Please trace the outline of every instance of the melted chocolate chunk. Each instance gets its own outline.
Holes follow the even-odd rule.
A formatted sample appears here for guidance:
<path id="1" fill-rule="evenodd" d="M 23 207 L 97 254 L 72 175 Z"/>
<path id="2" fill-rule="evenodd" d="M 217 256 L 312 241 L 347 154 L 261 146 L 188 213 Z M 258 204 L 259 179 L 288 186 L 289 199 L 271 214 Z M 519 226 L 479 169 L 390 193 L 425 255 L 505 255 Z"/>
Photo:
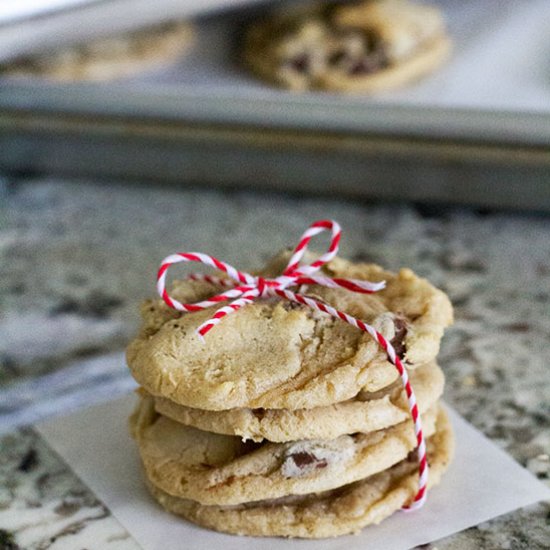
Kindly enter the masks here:
<path id="1" fill-rule="evenodd" d="M 406 352 L 405 340 L 408 330 L 408 325 L 405 319 L 399 317 L 395 317 L 394 320 L 395 332 L 394 336 L 390 342 L 394 349 L 398 357 L 402 360 Z"/>
<path id="2" fill-rule="evenodd" d="M 354 76 L 368 74 L 374 72 L 376 69 L 376 65 L 371 63 L 368 57 L 366 57 L 359 60 L 353 64 L 349 70 L 349 73 Z"/>
<path id="3" fill-rule="evenodd" d="M 318 459 L 314 454 L 305 452 L 298 452 L 289 456 L 294 462 L 298 468 L 302 468 L 309 465 L 314 464 L 314 468 L 324 468 L 328 465 L 326 459 Z"/>
<path id="4" fill-rule="evenodd" d="M 338 65 L 342 64 L 347 60 L 350 58 L 345 50 L 338 50 L 330 55 L 329 60 L 329 64 L 335 66 L 333 65 Z"/>
<path id="5" fill-rule="evenodd" d="M 373 52 L 372 54 L 368 54 L 363 57 L 355 62 L 350 68 L 349 73 L 356 76 L 370 74 L 378 71 L 385 66 L 385 63 L 382 56 Z"/>

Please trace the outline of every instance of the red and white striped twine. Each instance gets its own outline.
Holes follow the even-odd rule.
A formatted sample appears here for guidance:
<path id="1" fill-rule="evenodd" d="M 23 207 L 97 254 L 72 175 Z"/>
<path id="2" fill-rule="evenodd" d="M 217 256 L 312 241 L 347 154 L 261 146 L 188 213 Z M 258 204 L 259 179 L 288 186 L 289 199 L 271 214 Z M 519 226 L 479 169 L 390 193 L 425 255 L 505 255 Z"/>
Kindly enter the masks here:
<path id="1" fill-rule="evenodd" d="M 385 288 L 385 282 L 372 283 L 368 281 L 326 277 L 313 274 L 335 257 L 338 251 L 341 234 L 340 224 L 331 220 L 321 220 L 315 222 L 306 230 L 281 276 L 272 279 L 259 277 L 239 271 L 232 266 L 209 255 L 197 252 L 179 253 L 168 256 L 163 261 L 157 274 L 157 291 L 168 306 L 181 312 L 192 312 L 202 310 L 230 300 L 228 304 L 218 309 L 209 320 L 198 327 L 197 332 L 201 339 L 227 315 L 260 298 L 275 296 L 297 303 L 302 304 L 341 320 L 371 335 L 385 351 L 389 360 L 397 369 L 406 393 L 416 435 L 419 466 L 419 479 L 418 490 L 411 504 L 403 509 L 410 510 L 418 509 L 425 503 L 427 494 L 428 468 L 425 441 L 415 395 L 405 368 L 390 342 L 380 333 L 366 323 L 316 299 L 288 290 L 288 287 L 313 284 L 334 288 L 340 287 L 357 293 L 372 293 Z M 212 267 L 225 273 L 229 278 L 197 274 L 190 275 L 189 279 L 205 281 L 229 289 L 206 300 L 191 304 L 183 304 L 168 295 L 165 282 L 167 271 L 170 266 L 181 262 L 198 262 Z M 311 238 L 328 229 L 333 233 L 328 251 L 310 264 L 299 265 Z"/>

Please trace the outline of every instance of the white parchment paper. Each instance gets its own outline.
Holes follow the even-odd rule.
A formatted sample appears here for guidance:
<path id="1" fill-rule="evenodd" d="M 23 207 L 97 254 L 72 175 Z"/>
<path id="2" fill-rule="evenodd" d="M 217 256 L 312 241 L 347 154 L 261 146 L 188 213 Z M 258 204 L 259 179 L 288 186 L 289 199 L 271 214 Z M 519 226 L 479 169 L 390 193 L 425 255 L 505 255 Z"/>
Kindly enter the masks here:
<path id="1" fill-rule="evenodd" d="M 36 426 L 47 441 L 106 505 L 120 522 L 145 550 L 165 550 L 169 548 L 184 548 L 188 550 L 280 550 L 284 549 L 347 550 L 403 550 L 433 541 L 513 510 L 550 497 L 550 490 L 453 411 L 449 411 L 456 434 L 457 448 L 455 459 L 440 485 L 430 492 L 427 505 L 420 511 L 413 513 L 397 513 L 378 526 L 368 527 L 359 535 L 318 541 L 249 538 L 221 534 L 202 529 L 163 511 L 152 499 L 144 488 L 139 460 L 135 445 L 128 434 L 127 419 L 135 401 L 132 395 L 112 402 L 79 411 L 69 416 Z"/>

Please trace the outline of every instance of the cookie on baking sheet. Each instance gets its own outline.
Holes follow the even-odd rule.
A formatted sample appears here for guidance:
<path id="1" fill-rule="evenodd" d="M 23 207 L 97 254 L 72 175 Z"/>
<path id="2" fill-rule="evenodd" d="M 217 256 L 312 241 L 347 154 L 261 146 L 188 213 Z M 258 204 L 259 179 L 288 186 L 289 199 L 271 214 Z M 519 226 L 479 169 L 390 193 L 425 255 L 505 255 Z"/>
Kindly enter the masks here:
<path id="1" fill-rule="evenodd" d="M 324 491 L 345 485 L 387 469 L 405 458 L 417 446 L 412 421 L 408 420 L 384 430 L 363 434 L 344 435 L 331 440 L 305 440 L 286 443 L 245 443 L 239 437 L 210 433 L 180 424 L 155 412 L 153 399 L 146 397 L 141 399 L 132 421 L 132 433 L 136 440 L 147 477 L 155 485 L 164 491 L 175 496 L 194 500 L 203 504 L 230 505 L 291 495 Z M 422 416 L 424 436 L 428 437 L 434 433 L 437 405 Z"/>
<path id="2" fill-rule="evenodd" d="M 366 433 L 383 429 L 404 421 L 411 417 L 401 381 L 398 380 L 388 388 L 375 393 L 361 392 L 353 399 L 330 406 L 311 409 L 290 410 L 280 409 L 233 409 L 226 411 L 207 411 L 183 406 L 161 397 L 154 398 L 155 411 L 180 423 L 211 432 L 238 436 L 246 440 L 282 442 L 306 439 L 333 439 L 343 435 L 359 432 Z M 444 374 L 434 361 L 411 371 L 410 378 L 421 414 L 433 406 L 443 393 Z"/>
<path id="3" fill-rule="evenodd" d="M 147 301 L 142 308 L 143 326 L 138 336 L 127 348 L 127 360 L 133 376 L 150 394 L 167 398 L 181 405 L 208 410 L 225 410 L 237 408 L 301 409 L 327 406 L 353 398 L 362 390 L 370 392 L 385 388 L 397 380 L 396 370 L 378 344 L 369 335 L 346 323 L 305 306 L 274 298 L 257 300 L 226 317 L 208 335 L 205 344 L 197 337 L 196 329 L 214 314 L 215 308 L 184 314 L 170 308 L 160 299 Z M 306 294 L 316 297 L 374 326 L 395 348 L 411 369 L 433 360 L 437 354 L 444 328 L 452 323 L 452 307 L 446 295 L 408 269 L 402 269 L 396 275 L 373 264 L 356 264 L 335 258 L 320 270 L 328 276 L 387 282 L 386 288 L 374 294 L 359 294 L 340 288 L 334 289 L 313 285 L 307 287 Z M 220 289 L 208 283 L 186 280 L 175 283 L 171 295 L 180 302 L 189 303 L 199 301 L 215 294 Z M 279 265 L 284 262 L 284 255 L 276 259 L 260 273 L 268 278 L 280 275 Z"/>
<path id="4" fill-rule="evenodd" d="M 244 44 L 243 60 L 257 75 L 278 85 L 294 90 L 330 90 L 348 92 L 377 92 L 401 86 L 435 70 L 449 55 L 450 43 L 440 11 L 436 7 L 414 3 L 408 0 L 364 0 L 359 2 L 315 3 L 310 9 L 281 13 L 253 24 L 248 30 Z"/>
<path id="5" fill-rule="evenodd" d="M 27 57 L 1 67 L 1 72 L 9 76 L 38 76 L 60 81 L 105 81 L 132 75 L 171 63 L 183 55 L 192 45 L 194 33 L 192 25 L 188 22 L 172 22 L 145 29 L 129 32 L 115 36 L 97 39 L 87 43 L 68 47 Z"/>
<path id="6" fill-rule="evenodd" d="M 174 497 L 151 482 L 147 485 L 155 499 L 167 510 L 207 528 L 238 535 L 316 538 L 331 537 L 358 532 L 365 526 L 378 523 L 412 500 L 418 488 L 418 464 L 412 455 L 391 468 L 354 483 L 322 493 L 286 497 L 276 500 L 267 500 L 232 506 L 204 506 L 192 500 Z M 454 451 L 454 439 L 449 421 L 444 411 L 438 412 L 436 433 L 427 442 L 430 471 L 428 487 L 436 485 L 452 459 Z"/>

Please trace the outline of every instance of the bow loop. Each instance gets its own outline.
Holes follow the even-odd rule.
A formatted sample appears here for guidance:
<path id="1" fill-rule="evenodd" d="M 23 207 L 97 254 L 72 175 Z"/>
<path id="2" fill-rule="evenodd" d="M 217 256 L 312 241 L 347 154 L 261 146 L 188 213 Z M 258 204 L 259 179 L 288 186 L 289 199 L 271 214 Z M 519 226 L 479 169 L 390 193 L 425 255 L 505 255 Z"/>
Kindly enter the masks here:
<path id="1" fill-rule="evenodd" d="M 295 276 L 309 275 L 315 272 L 321 267 L 333 259 L 336 255 L 338 251 L 341 234 L 341 227 L 336 221 L 330 220 L 320 220 L 312 224 L 304 233 L 301 238 L 299 243 L 295 249 L 282 275 Z M 298 264 L 306 252 L 310 241 L 313 237 L 327 230 L 332 231 L 332 238 L 328 250 L 316 260 L 310 264 L 300 265 Z"/>
<path id="2" fill-rule="evenodd" d="M 179 311 L 185 312 L 189 312 L 201 310 L 227 300 L 236 298 L 240 296 L 245 292 L 255 287 L 256 281 L 255 277 L 245 272 L 241 272 L 229 264 L 223 262 L 212 256 L 197 252 L 184 252 L 170 255 L 164 259 L 157 273 L 157 290 L 159 294 L 168 306 Z M 204 264 L 214 268 L 227 274 L 233 282 L 229 285 L 227 279 L 223 281 L 222 286 L 231 286 L 235 287 L 223 293 L 213 296 L 207 300 L 191 304 L 183 304 L 169 295 L 166 289 L 166 277 L 169 266 L 183 262 L 196 262 Z M 202 276 L 198 274 L 193 274 L 189 278 L 193 280 L 202 280 L 214 284 L 223 280 L 212 276 Z M 239 286 L 234 286 L 234 282 L 239 283 Z"/>

